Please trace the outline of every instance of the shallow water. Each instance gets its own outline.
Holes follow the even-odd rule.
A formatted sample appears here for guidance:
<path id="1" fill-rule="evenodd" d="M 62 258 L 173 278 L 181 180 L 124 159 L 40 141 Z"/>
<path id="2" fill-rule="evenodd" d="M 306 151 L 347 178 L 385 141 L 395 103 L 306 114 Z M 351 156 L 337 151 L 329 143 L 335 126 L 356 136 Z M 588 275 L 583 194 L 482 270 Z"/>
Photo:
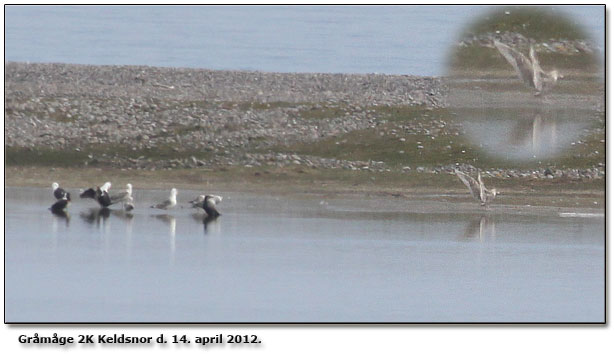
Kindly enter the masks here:
<path id="1" fill-rule="evenodd" d="M 590 110 L 545 108 L 539 109 L 513 108 L 476 109 L 456 110 L 456 114 L 459 120 L 463 122 L 463 126 L 470 141 L 476 144 L 483 151 L 502 158 L 516 160 L 524 160 L 549 158 L 559 156 L 575 145 L 577 140 L 586 134 L 586 129 L 591 127 L 598 119 L 594 111 Z"/>
<path id="2" fill-rule="evenodd" d="M 510 214 L 496 208 L 454 210 L 447 205 L 429 206 L 430 214 L 403 211 L 398 204 L 412 205 L 412 211 L 419 211 L 420 201 L 390 203 L 380 200 L 260 196 L 226 192 L 220 207 L 223 216 L 205 225 L 202 214 L 186 207 L 164 212 L 145 207 L 168 196 L 168 191 L 135 190 L 136 209 L 132 215 L 116 210 L 100 215 L 94 201 L 74 200 L 68 218 L 53 215 L 47 209 L 53 201 L 50 189 L 5 188 L 5 321 L 10 322 L 424 322 L 462 322 L 485 321 L 499 322 L 566 321 L 595 322 L 604 321 L 604 217 L 549 214 Z M 179 201 L 184 205 L 197 193 L 179 191 Z"/>

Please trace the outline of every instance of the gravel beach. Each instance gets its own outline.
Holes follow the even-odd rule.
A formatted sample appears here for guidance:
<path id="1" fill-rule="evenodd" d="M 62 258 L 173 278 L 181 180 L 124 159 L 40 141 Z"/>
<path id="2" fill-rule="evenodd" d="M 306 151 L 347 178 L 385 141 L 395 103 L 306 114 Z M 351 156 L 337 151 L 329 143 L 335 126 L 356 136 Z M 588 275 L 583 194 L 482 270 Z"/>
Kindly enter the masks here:
<path id="1" fill-rule="evenodd" d="M 228 167 L 297 166 L 320 169 L 366 170 L 372 172 L 450 173 L 456 168 L 474 172 L 476 159 L 461 161 L 451 159 L 450 163 L 436 161 L 398 164 L 381 159 L 345 159 L 334 154 L 315 154 L 325 141 L 344 148 L 350 134 L 372 130 L 378 139 L 417 147 L 416 159 L 430 148 L 422 140 L 446 140 L 444 146 L 432 148 L 435 152 L 456 151 L 466 157 L 464 146 L 457 148 L 447 144 L 449 138 L 457 139 L 462 132 L 461 124 L 439 118 L 437 113 L 447 106 L 448 85 L 443 78 L 399 75 L 365 74 L 272 73 L 239 71 L 220 71 L 139 66 L 100 66 L 65 64 L 38 64 L 7 62 L 5 66 L 5 147 L 11 156 L 15 151 L 27 157 L 30 151 L 47 160 L 42 153 L 56 152 L 55 160 L 72 159 L 71 167 L 106 166 L 121 169 L 155 170 Z M 486 177 L 505 178 L 535 178 L 602 179 L 605 174 L 605 162 L 577 167 L 532 167 L 525 169 L 514 167 L 480 167 Z M 387 116 L 396 109 L 421 118 L 417 121 L 395 122 Z M 300 145 L 312 145 L 315 153 L 295 152 Z M 605 136 L 605 131 L 600 127 L 590 133 Z"/>

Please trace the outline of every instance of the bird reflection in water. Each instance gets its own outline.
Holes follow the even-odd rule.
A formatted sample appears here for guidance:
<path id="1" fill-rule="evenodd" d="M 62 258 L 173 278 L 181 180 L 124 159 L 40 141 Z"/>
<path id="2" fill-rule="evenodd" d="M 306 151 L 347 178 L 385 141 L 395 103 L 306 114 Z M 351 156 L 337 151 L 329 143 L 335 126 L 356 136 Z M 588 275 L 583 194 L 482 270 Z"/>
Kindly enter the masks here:
<path id="1" fill-rule="evenodd" d="M 532 116 L 524 120 L 518 120 L 515 125 L 510 131 L 507 141 L 508 145 L 525 151 L 530 156 L 539 157 L 554 154 L 559 146 L 559 142 L 557 132 L 557 123 L 554 116 L 543 113 L 536 113 Z"/>
<path id="2" fill-rule="evenodd" d="M 52 210 L 53 221 L 52 222 L 52 231 L 54 235 L 58 233 L 59 227 L 60 222 L 64 222 L 66 227 L 68 227 L 70 222 L 70 215 L 68 212 L 64 211 L 54 211 Z"/>
<path id="3" fill-rule="evenodd" d="M 194 213 L 190 215 L 195 221 L 203 224 L 204 230 L 205 235 L 212 233 L 219 234 L 221 230 L 221 226 L 219 221 L 218 216 L 210 216 L 206 214 L 198 213 Z"/>
<path id="4" fill-rule="evenodd" d="M 68 226 L 69 226 L 70 219 L 70 215 L 67 211 L 61 210 L 59 211 L 55 210 L 51 210 L 52 214 L 54 217 L 54 224 L 55 224 L 60 220 L 64 220 L 67 227 Z"/>
<path id="5" fill-rule="evenodd" d="M 485 239 L 494 240 L 496 239 L 496 223 L 494 219 L 486 215 L 481 215 L 483 216 L 473 218 L 467 225 L 463 234 L 462 238 L 468 240 L 477 240 L 481 242 L 485 241 Z"/>
<path id="6" fill-rule="evenodd" d="M 166 214 L 159 214 L 155 215 L 151 215 L 155 218 L 168 224 L 169 226 L 169 234 L 170 240 L 169 238 L 170 252 L 171 256 L 170 257 L 170 264 L 173 265 L 175 261 L 176 239 L 176 219 L 174 216 Z"/>
<path id="7" fill-rule="evenodd" d="M 133 214 L 126 212 L 122 210 L 114 210 L 104 207 L 106 208 L 91 208 L 86 212 L 81 212 L 80 217 L 86 222 L 92 225 L 100 226 L 100 225 L 105 223 L 108 218 L 112 215 L 122 220 L 129 221 L 133 218 Z"/>

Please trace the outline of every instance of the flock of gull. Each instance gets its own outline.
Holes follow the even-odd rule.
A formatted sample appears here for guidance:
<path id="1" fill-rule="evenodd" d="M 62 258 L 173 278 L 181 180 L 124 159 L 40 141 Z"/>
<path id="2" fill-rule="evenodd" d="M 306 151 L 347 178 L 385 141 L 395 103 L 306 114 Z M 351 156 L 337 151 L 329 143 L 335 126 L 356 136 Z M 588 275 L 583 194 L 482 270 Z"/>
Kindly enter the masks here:
<path id="1" fill-rule="evenodd" d="M 535 90 L 535 95 L 539 96 L 551 90 L 561 76 L 555 69 L 547 73 L 541 68 L 532 43 L 530 45 L 528 58 L 521 52 L 495 39 L 492 44 L 514 69 L 518 77 L 527 85 Z M 121 203 L 125 211 L 130 211 L 135 208 L 131 184 L 126 184 L 126 190 L 112 195 L 108 193 L 112 183 L 107 182 L 101 186 L 80 192 L 80 198 L 87 198 L 95 200 L 102 208 L 107 208 L 112 205 Z M 493 201 L 497 194 L 496 188 L 488 189 L 483 182 L 479 171 L 476 179 L 461 171 L 455 170 L 456 175 L 468 189 L 475 200 L 479 201 L 482 206 L 487 206 Z M 193 208 L 202 208 L 210 219 L 221 216 L 216 207 L 222 200 L 221 196 L 204 194 L 189 202 Z M 55 213 L 65 212 L 71 200 L 70 193 L 59 187 L 59 183 L 53 182 L 52 187 L 56 202 L 49 208 Z M 152 205 L 151 208 L 162 209 L 173 209 L 177 204 L 177 190 L 173 187 L 168 199 L 158 204 Z"/>
<path id="2" fill-rule="evenodd" d="M 108 194 L 111 187 L 111 182 L 107 182 L 100 186 L 81 191 L 79 197 L 83 199 L 91 199 L 97 202 L 101 208 L 106 209 L 112 205 L 120 203 L 125 211 L 132 211 L 135 207 L 132 195 L 132 185 L 128 183 L 125 190 L 114 194 Z M 455 174 L 465 185 L 469 190 L 473 198 L 479 201 L 482 206 L 488 206 L 493 200 L 497 194 L 496 188 L 489 189 L 485 187 L 479 172 L 478 171 L 477 180 L 466 173 L 456 170 Z M 217 204 L 221 203 L 223 197 L 216 195 L 210 195 L 202 194 L 189 202 L 193 208 L 202 208 L 206 213 L 208 218 L 216 218 L 221 215 L 217 209 Z M 59 186 L 58 182 L 53 182 L 52 187 L 53 195 L 57 201 L 49 208 L 54 214 L 65 215 L 71 200 L 71 194 Z M 166 210 L 176 207 L 177 203 L 177 189 L 172 187 L 169 198 L 157 204 L 151 205 L 150 208 Z"/>
<path id="3" fill-rule="evenodd" d="M 109 193 L 111 186 L 111 182 L 107 182 L 100 186 L 81 191 L 79 196 L 83 199 L 91 199 L 97 202 L 101 208 L 105 209 L 115 204 L 121 204 L 124 211 L 132 211 L 135 207 L 134 200 L 132 196 L 132 185 L 128 183 L 125 190 L 114 194 Z M 207 195 L 203 194 L 189 202 L 193 208 L 202 208 L 206 213 L 209 218 L 216 218 L 221 215 L 218 211 L 216 206 L 222 201 L 222 197 L 217 195 Z M 55 181 L 52 185 L 53 195 L 57 201 L 49 208 L 53 213 L 62 215 L 66 213 L 68 207 L 71 201 L 71 195 Z M 174 208 L 177 204 L 177 188 L 172 188 L 169 198 L 161 203 L 152 205 L 150 208 L 161 209 L 166 210 Z"/>

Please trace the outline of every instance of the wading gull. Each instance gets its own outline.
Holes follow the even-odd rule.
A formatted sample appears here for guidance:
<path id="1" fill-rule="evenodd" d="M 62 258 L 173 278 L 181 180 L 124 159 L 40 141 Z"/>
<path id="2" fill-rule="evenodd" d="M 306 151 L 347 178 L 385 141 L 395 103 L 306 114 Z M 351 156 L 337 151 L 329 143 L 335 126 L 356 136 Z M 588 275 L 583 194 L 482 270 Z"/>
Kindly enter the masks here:
<path id="1" fill-rule="evenodd" d="M 108 193 L 108 189 L 110 188 L 111 184 L 110 182 L 106 182 L 102 187 L 90 188 L 80 193 L 80 198 L 89 198 L 94 200 L 98 202 L 101 207 L 105 208 L 115 203 L 111 199 Z"/>
<path id="2" fill-rule="evenodd" d="M 529 86 L 536 90 L 535 95 L 537 96 L 544 94 L 552 89 L 559 78 L 562 78 L 556 70 L 546 72 L 541 68 L 532 44 L 530 45 L 529 58 L 517 50 L 494 39 L 494 45 L 501 54 L 515 70 L 518 77 L 522 80 Z"/>
<path id="3" fill-rule="evenodd" d="M 216 217 L 221 215 L 217 210 L 215 205 L 219 203 L 223 200 L 221 196 L 213 195 L 206 195 L 203 202 L 202 207 L 205 211 L 207 213 L 208 217 Z"/>
<path id="4" fill-rule="evenodd" d="M 177 201 L 176 200 L 177 191 L 174 187 L 173 189 L 172 187 L 171 192 L 169 199 L 168 199 L 161 203 L 156 205 L 152 205 L 151 208 L 164 209 L 168 209 L 172 208 L 176 205 Z"/>
<path id="5" fill-rule="evenodd" d="M 132 199 L 132 186 L 129 182 L 126 186 L 126 190 L 117 194 L 110 196 L 110 199 L 113 205 L 114 204 L 120 202 L 124 203 Z"/>
<path id="6" fill-rule="evenodd" d="M 454 171 L 457 176 L 466 186 L 469 190 L 472 196 L 481 203 L 482 206 L 486 206 L 494 199 L 497 194 L 496 188 L 489 189 L 486 188 L 481 178 L 481 175 L 478 171 L 478 177 L 477 181 L 472 177 L 465 173 L 457 170 Z"/>
<path id="7" fill-rule="evenodd" d="M 66 212 L 67 208 L 70 203 L 70 194 L 66 192 L 66 195 L 60 199 L 57 200 L 50 208 L 50 210 L 54 213 L 59 213 Z"/>
<path id="8" fill-rule="evenodd" d="M 58 200 L 59 200 L 67 196 L 65 195 L 68 194 L 63 188 L 60 188 L 58 183 L 57 182 L 53 182 L 52 185 L 53 194 L 57 201 Z"/>

